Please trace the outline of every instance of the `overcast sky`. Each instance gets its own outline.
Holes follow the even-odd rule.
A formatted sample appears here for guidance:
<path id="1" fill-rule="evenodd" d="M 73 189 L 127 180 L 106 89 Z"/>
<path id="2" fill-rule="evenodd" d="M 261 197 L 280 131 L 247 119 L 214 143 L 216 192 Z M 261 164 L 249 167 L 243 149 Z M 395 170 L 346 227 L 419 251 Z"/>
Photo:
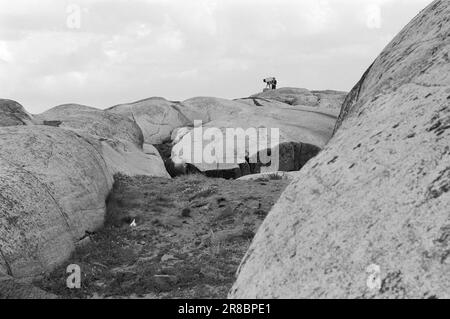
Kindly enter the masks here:
<path id="1" fill-rule="evenodd" d="M 388 43 L 430 0 L 106 0 L 0 0 L 0 98 L 14 99 L 24 105 L 29 112 L 38 113 L 56 105 L 67 103 L 79 103 L 101 108 L 158 95 L 175 101 L 197 96 L 214 96 L 228 98 L 244 97 L 256 93 L 264 87 L 262 79 L 269 76 L 276 76 L 280 86 L 303 87 L 310 89 L 323 89 L 350 90 L 373 60 Z"/>

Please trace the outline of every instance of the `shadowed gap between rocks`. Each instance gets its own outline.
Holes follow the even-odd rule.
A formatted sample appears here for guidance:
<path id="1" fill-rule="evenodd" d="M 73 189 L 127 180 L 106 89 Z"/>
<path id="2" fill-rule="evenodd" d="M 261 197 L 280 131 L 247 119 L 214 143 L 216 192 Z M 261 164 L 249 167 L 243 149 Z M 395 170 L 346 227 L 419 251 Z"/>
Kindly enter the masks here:
<path id="1" fill-rule="evenodd" d="M 259 152 L 257 163 L 250 163 L 250 159 L 246 156 L 246 163 L 239 164 L 235 169 L 223 170 L 214 170 L 202 172 L 192 164 L 186 163 L 182 169 L 176 167 L 171 158 L 172 149 L 173 147 L 172 142 L 167 142 L 163 144 L 154 145 L 160 154 L 164 162 L 166 169 L 172 178 L 184 175 L 199 174 L 212 178 L 233 179 L 237 179 L 244 176 L 263 173 L 264 167 L 270 167 L 272 163 L 262 164 L 260 158 L 260 154 L 268 153 L 269 158 L 272 154 L 270 149 Z M 303 166 L 320 153 L 321 149 L 315 145 L 304 143 L 289 142 L 280 145 L 279 171 L 290 172 L 301 170 Z"/>

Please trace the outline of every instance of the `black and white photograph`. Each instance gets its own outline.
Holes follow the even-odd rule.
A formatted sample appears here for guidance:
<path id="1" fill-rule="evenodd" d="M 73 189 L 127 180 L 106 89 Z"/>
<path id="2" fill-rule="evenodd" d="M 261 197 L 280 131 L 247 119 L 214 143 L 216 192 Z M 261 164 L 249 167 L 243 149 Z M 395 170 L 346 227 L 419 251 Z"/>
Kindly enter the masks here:
<path id="1" fill-rule="evenodd" d="M 242 315 L 269 318 L 283 309 L 277 301 L 324 300 L 450 299 L 450 0 L 0 0 L 0 305 L 8 300 L 142 300 L 163 308 L 168 317 L 237 318 Z"/>

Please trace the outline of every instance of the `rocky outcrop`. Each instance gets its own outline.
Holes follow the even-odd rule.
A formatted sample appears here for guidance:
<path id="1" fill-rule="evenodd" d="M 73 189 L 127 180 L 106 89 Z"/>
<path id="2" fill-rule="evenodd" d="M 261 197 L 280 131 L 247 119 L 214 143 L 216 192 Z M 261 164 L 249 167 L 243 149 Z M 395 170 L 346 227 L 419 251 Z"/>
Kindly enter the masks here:
<path id="1" fill-rule="evenodd" d="M 348 97 L 342 111 L 335 135 L 319 156 L 308 163 L 284 193 L 261 227 L 241 266 L 238 278 L 229 296 L 233 298 L 450 298 L 450 218 L 449 214 L 450 200 L 450 106 L 450 1 L 437 0 L 420 13 L 384 50 Z"/>
<path id="2" fill-rule="evenodd" d="M 174 129 L 181 127 L 187 126 L 191 124 L 189 117 L 184 114 L 184 110 L 181 109 L 180 103 L 168 101 L 162 98 L 154 98 L 139 101 L 134 103 L 118 105 L 110 108 L 107 111 L 111 113 L 121 114 L 136 122 L 143 132 L 144 140 L 145 144 L 161 144 L 170 140 L 171 135 Z"/>
<path id="3" fill-rule="evenodd" d="M 67 104 L 55 107 L 41 114 L 36 116 L 44 125 L 55 126 L 80 132 L 84 132 L 97 137 L 105 139 L 127 141 L 132 143 L 141 148 L 143 144 L 144 140 L 142 132 L 139 126 L 132 120 L 124 116 L 108 112 L 87 106 L 75 104 Z"/>
<path id="4" fill-rule="evenodd" d="M 106 209 L 105 201 L 112 187 L 113 177 L 116 173 L 165 177 L 169 176 L 156 149 L 150 145 L 143 146 L 143 135 L 136 123 L 123 116 L 84 106 L 71 104 L 57 107 L 37 116 L 33 120 L 36 125 L 0 127 L 0 276 L 8 275 L 10 279 L 1 280 L 0 295 L 21 293 L 23 286 L 15 280 L 19 278 L 30 278 L 52 269 L 67 259 L 79 242 L 102 225 Z"/>
<path id="5" fill-rule="evenodd" d="M 274 100 L 294 106 L 304 106 L 317 107 L 336 110 L 340 109 L 347 94 L 346 92 L 342 92 L 329 90 L 323 91 L 310 91 L 306 89 L 298 88 L 281 88 L 276 90 L 270 90 L 253 95 L 251 98 L 256 98 Z"/>
<path id="6" fill-rule="evenodd" d="M 311 107 L 293 106 L 276 101 L 257 98 L 243 99 L 232 101 L 210 98 L 197 98 L 183 103 L 189 105 L 192 110 L 196 110 L 205 117 L 201 133 L 197 134 L 191 129 L 176 130 L 174 136 L 177 142 L 173 148 L 172 159 L 177 167 L 187 164 L 194 166 L 200 171 L 217 176 L 217 172 L 223 172 L 218 175 L 236 178 L 249 174 L 264 172 L 289 171 L 297 171 L 323 148 L 331 137 L 338 113 L 324 109 Z M 276 128 L 279 132 L 279 140 L 272 143 L 269 136 L 259 136 L 257 141 L 250 141 L 250 129 L 257 131 L 264 128 L 270 131 Z M 222 154 L 218 154 L 216 163 L 202 159 L 199 160 L 194 156 L 213 148 L 217 150 L 224 150 Z M 273 161 L 268 163 L 259 160 L 264 154 L 270 154 L 274 152 Z M 227 136 L 227 129 L 233 129 L 235 134 L 240 129 L 244 134 L 233 135 Z M 215 129 L 221 138 L 214 134 L 210 136 L 203 134 L 211 129 Z M 198 150 L 195 145 L 201 145 Z"/>
<path id="7" fill-rule="evenodd" d="M 160 156 L 157 152 L 148 151 L 151 145 L 146 146 L 146 151 L 143 152 L 143 144 L 144 140 L 142 132 L 139 126 L 132 120 L 122 115 L 112 113 L 86 106 L 74 104 L 68 104 L 55 107 L 37 116 L 38 119 L 45 125 L 53 126 L 74 131 L 88 138 L 93 138 L 98 142 L 94 145 L 102 155 L 112 175 L 119 173 L 131 176 L 138 175 L 144 175 L 164 177 L 170 177 L 164 168 L 164 164 Z"/>
<path id="8" fill-rule="evenodd" d="M 258 164 L 253 167 L 249 167 L 248 158 L 259 155 L 245 150 L 246 155 L 237 157 L 238 150 L 234 147 L 228 148 L 226 153 L 234 159 L 233 163 L 208 164 L 203 161 L 197 162 L 185 155 L 180 155 L 180 149 L 184 149 L 186 144 L 193 143 L 193 129 L 195 121 L 201 121 L 205 130 L 215 127 L 224 132 L 228 128 L 276 128 L 281 129 L 281 139 L 279 146 L 281 153 L 279 166 L 268 169 L 269 171 L 284 170 L 297 170 L 318 153 L 330 138 L 338 115 L 337 111 L 330 108 L 322 107 L 318 104 L 313 107 L 287 104 L 273 99 L 254 97 L 232 101 L 213 97 L 198 97 L 179 102 L 171 102 L 161 98 L 152 98 L 129 104 L 118 105 L 107 110 L 107 112 L 122 114 L 135 122 L 144 133 L 145 144 L 154 144 L 167 145 L 170 141 L 174 147 L 172 159 L 165 159 L 166 169 L 170 171 L 173 176 L 179 173 L 183 174 L 189 171 L 203 172 L 207 175 L 237 177 L 251 173 L 258 173 L 264 170 L 264 166 Z M 201 144 L 206 145 L 211 144 L 211 138 L 206 138 Z M 334 91 L 324 91 L 325 95 L 332 95 Z M 291 89 L 298 91 L 310 93 L 309 91 L 300 89 Z"/>
<path id="9" fill-rule="evenodd" d="M 249 108 L 238 101 L 232 101 L 224 99 L 212 97 L 195 97 L 182 102 L 182 105 L 189 110 L 188 115 L 191 123 L 195 120 L 201 120 L 204 124 L 215 120 L 232 118 L 244 114 L 251 112 Z"/>
<path id="10" fill-rule="evenodd" d="M 0 99 L 0 127 L 12 126 L 29 125 L 33 125 L 33 120 L 31 115 L 26 112 L 22 105 L 12 100 Z"/>
<path id="11" fill-rule="evenodd" d="M 160 177 L 170 178 L 170 177 L 165 168 L 164 163 L 159 153 L 152 145 L 144 144 L 144 149 L 142 150 L 132 144 L 117 140 L 101 141 L 101 152 L 112 175 L 119 173 L 130 176 L 142 175 Z"/>
<path id="12" fill-rule="evenodd" d="M 74 132 L 53 127 L 35 126 L 0 128 L 0 245 L 1 249 L 0 260 L 0 271 L 16 278 L 30 277 L 51 269 L 69 257 L 77 242 L 83 238 L 87 232 L 92 232 L 103 224 L 106 198 L 113 184 L 113 178 L 108 169 L 102 154 L 98 152 L 95 139 L 89 139 Z"/>

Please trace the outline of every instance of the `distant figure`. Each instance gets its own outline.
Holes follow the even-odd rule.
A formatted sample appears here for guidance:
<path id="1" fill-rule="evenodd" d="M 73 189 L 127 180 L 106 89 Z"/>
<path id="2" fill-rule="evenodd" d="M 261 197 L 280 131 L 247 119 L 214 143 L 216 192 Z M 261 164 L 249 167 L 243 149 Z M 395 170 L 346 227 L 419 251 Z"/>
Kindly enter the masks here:
<path id="1" fill-rule="evenodd" d="M 277 85 L 277 81 L 275 77 L 271 77 L 263 80 L 264 83 L 266 83 L 266 89 L 265 87 L 264 91 L 271 90 L 276 90 Z"/>

